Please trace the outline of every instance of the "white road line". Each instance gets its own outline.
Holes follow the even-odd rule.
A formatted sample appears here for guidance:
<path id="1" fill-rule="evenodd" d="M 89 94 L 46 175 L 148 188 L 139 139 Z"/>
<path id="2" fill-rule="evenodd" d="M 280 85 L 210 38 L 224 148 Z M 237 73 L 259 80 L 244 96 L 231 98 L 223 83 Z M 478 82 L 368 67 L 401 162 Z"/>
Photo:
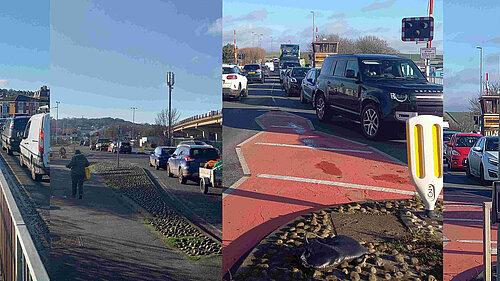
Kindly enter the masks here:
<path id="1" fill-rule="evenodd" d="M 244 176 L 242 177 L 232 185 L 230 187 L 223 191 L 222 198 L 223 199 L 228 195 L 232 193 L 235 190 L 244 182 L 250 177 L 248 176 Z"/>
<path id="2" fill-rule="evenodd" d="M 265 126 L 257 119 L 259 118 L 256 118 L 255 121 L 258 126 L 263 130 L 267 130 Z"/>
<path id="3" fill-rule="evenodd" d="M 468 219 L 452 218 L 444 218 L 445 221 L 468 221 L 479 222 L 483 222 L 483 220 L 481 219 Z"/>
<path id="4" fill-rule="evenodd" d="M 478 243 L 483 244 L 483 240 L 456 240 L 456 242 L 463 243 Z M 497 241 L 491 241 L 491 244 L 497 244 Z"/>
<path id="5" fill-rule="evenodd" d="M 477 207 L 475 206 L 479 207 L 483 207 L 482 206 L 481 204 L 445 204 L 445 207 L 449 208 L 450 207 Z"/>
<path id="6" fill-rule="evenodd" d="M 264 131 L 260 131 L 260 132 L 247 139 L 240 143 L 241 144 L 236 145 L 236 147 L 240 147 L 244 145 L 248 142 L 259 136 L 264 133 Z"/>
<path id="7" fill-rule="evenodd" d="M 354 150 L 344 149 L 328 148 L 320 147 L 316 147 L 300 145 L 281 144 L 271 143 L 264 143 L 258 142 L 254 144 L 256 144 L 260 145 L 277 146 L 285 147 L 298 148 L 304 148 L 321 150 L 332 151 L 352 152 L 369 154 L 374 153 L 371 151 Z"/>
<path id="8" fill-rule="evenodd" d="M 236 152 L 244 175 L 251 175 L 251 173 L 246 161 L 240 147 L 236 147 Z"/>
<path id="9" fill-rule="evenodd" d="M 322 180 L 295 177 L 287 176 L 274 175 L 264 174 L 258 174 L 257 177 L 262 178 L 275 179 L 293 181 L 298 182 L 313 183 L 327 185 L 345 187 L 357 189 L 370 190 L 407 195 L 414 195 L 417 193 L 414 191 L 401 190 L 390 188 L 380 187 L 364 185 L 348 183 Z"/>

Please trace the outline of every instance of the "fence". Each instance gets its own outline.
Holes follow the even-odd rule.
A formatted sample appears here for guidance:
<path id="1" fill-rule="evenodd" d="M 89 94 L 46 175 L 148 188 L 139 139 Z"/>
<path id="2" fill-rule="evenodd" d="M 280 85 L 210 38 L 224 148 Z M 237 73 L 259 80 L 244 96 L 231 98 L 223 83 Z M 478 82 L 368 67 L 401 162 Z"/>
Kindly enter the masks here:
<path id="1" fill-rule="evenodd" d="M 204 114 L 196 115 L 182 120 L 177 123 L 176 125 L 178 125 L 192 121 L 197 120 L 204 118 L 220 115 L 222 112 L 221 110 L 218 110 L 214 111 L 210 111 Z"/>
<path id="2" fill-rule="evenodd" d="M 4 174 L 0 170 L 0 185 L 1 189 L 0 196 L 0 209 L 1 213 L 0 228 L 0 257 L 1 263 L 0 267 L 3 280 L 30 281 L 42 281 L 49 280 L 49 277 L 33 242 L 13 196 Z"/>

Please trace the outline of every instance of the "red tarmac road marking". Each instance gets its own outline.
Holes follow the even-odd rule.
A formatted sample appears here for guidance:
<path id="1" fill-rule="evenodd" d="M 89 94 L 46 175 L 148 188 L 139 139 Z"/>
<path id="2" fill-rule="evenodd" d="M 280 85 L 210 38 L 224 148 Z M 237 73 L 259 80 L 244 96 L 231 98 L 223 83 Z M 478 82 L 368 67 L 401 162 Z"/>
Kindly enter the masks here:
<path id="1" fill-rule="evenodd" d="M 223 270 L 225 274 L 238 259 L 278 227 L 300 215 L 332 205 L 371 199 L 397 199 L 410 198 L 415 190 L 409 177 L 407 168 L 365 145 L 340 138 L 312 131 L 306 119 L 285 113 L 268 112 L 258 118 L 259 123 L 268 130 L 240 146 L 241 152 L 251 174 L 249 178 L 225 196 L 223 202 L 223 250 Z"/>
<path id="2" fill-rule="evenodd" d="M 444 229 L 444 236 L 448 238 L 449 242 L 443 247 L 444 253 L 444 280 L 470 280 L 479 274 L 483 269 L 483 217 L 482 202 L 491 200 L 485 197 L 473 195 L 458 191 L 446 191 L 444 204 L 445 208 L 443 225 Z M 496 227 L 492 226 L 491 234 L 492 246 L 496 247 Z M 496 262 L 496 255 L 492 255 L 492 262 Z"/>

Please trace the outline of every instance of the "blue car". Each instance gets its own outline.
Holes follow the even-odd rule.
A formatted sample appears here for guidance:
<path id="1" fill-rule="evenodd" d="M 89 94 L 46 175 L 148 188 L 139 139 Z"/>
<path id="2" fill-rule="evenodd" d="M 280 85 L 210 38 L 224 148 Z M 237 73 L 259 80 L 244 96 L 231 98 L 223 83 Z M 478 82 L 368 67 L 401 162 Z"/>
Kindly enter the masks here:
<path id="1" fill-rule="evenodd" d="M 180 144 L 168 160 L 167 169 L 167 173 L 169 177 L 178 176 L 180 184 L 185 184 L 188 179 L 195 181 L 199 181 L 199 168 L 204 166 L 208 161 L 215 160 L 215 161 L 220 160 L 219 150 L 210 145 Z"/>
<path id="2" fill-rule="evenodd" d="M 154 152 L 150 154 L 149 163 L 150 167 L 154 167 L 157 171 L 160 167 L 165 168 L 166 168 L 168 159 L 173 153 L 176 149 L 176 147 L 164 146 L 160 146 L 155 148 Z"/>

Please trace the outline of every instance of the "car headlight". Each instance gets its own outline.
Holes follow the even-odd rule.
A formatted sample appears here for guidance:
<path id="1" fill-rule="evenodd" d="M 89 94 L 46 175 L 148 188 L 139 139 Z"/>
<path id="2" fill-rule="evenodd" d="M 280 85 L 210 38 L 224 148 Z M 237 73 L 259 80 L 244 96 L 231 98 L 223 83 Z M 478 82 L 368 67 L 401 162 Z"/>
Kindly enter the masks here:
<path id="1" fill-rule="evenodd" d="M 455 156 L 460 156 L 460 153 L 458 151 L 454 150 L 452 150 L 452 155 Z"/>
<path id="2" fill-rule="evenodd" d="M 291 78 L 291 82 L 294 83 L 298 82 L 297 81 L 295 78 Z"/>
<path id="3" fill-rule="evenodd" d="M 488 162 L 493 165 L 497 166 L 498 164 L 498 160 L 493 158 L 488 158 Z"/>
<path id="4" fill-rule="evenodd" d="M 407 100 L 408 96 L 407 94 L 395 93 L 390 93 L 390 95 L 391 99 L 395 100 L 399 102 L 403 102 Z"/>

